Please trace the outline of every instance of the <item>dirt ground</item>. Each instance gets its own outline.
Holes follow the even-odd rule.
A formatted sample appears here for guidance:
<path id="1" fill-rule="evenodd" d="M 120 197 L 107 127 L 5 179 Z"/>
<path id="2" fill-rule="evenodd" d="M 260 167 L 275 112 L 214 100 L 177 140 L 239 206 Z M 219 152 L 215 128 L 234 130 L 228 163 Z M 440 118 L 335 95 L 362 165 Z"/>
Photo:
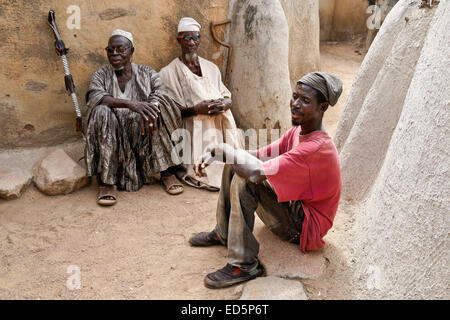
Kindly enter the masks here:
<path id="1" fill-rule="evenodd" d="M 189 247 L 187 240 L 192 233 L 211 230 L 215 223 L 215 210 L 218 193 L 198 190 L 186 186 L 184 193 L 178 196 L 169 196 L 159 184 L 144 186 L 140 191 L 133 193 L 120 192 L 118 204 L 110 208 L 99 207 L 95 202 L 97 186 L 93 184 L 70 195 L 49 197 L 40 193 L 34 186 L 30 186 L 20 199 L 0 202 L 0 299 L 235 299 L 240 297 L 235 287 L 219 290 L 208 290 L 203 285 L 203 279 L 206 274 L 224 266 L 226 262 L 226 251 L 225 247 L 197 248 Z M 343 203 L 336 217 L 335 224 L 326 237 L 326 245 L 322 253 L 331 261 L 324 278 L 317 280 L 301 280 L 310 299 L 338 299 L 351 297 L 351 290 L 349 282 L 351 269 L 350 250 L 348 246 L 352 219 Z M 321 70 L 334 73 L 344 81 L 344 91 L 339 103 L 328 111 L 325 117 L 324 126 L 330 134 L 334 134 L 347 97 L 363 57 L 354 51 L 359 49 L 353 44 L 321 44 Z M 77 290 L 68 290 L 66 283 L 72 274 L 69 266 L 77 266 L 81 273 L 81 287 Z"/>

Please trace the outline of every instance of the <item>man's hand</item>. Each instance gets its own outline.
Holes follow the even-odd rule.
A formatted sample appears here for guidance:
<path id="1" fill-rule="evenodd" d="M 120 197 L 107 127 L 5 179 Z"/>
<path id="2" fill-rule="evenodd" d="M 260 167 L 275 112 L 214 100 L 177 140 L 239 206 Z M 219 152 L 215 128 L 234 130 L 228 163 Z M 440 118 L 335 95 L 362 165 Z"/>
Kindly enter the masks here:
<path id="1" fill-rule="evenodd" d="M 197 114 L 212 115 L 216 115 L 222 113 L 226 111 L 230 108 L 231 104 L 231 99 L 227 98 L 223 98 L 219 99 L 215 99 L 207 100 L 201 102 L 195 106 L 194 107 L 195 113 Z"/>
<path id="2" fill-rule="evenodd" d="M 208 115 L 209 114 L 210 106 L 214 101 L 213 99 L 209 100 L 205 100 L 199 103 L 193 107 L 195 112 L 195 114 L 199 115 L 200 114 Z"/>
<path id="3" fill-rule="evenodd" d="M 145 133 L 150 134 L 150 127 L 156 129 L 158 117 L 160 112 L 158 104 L 158 101 L 145 102 L 145 101 L 132 101 L 124 99 L 113 98 L 112 96 L 105 96 L 101 102 L 111 108 L 127 108 L 132 111 L 138 113 L 141 117 L 141 134 L 144 135 Z"/>
<path id="4" fill-rule="evenodd" d="M 142 119 L 141 124 L 141 135 L 145 134 L 149 135 L 151 129 L 155 130 L 157 125 L 157 121 L 159 116 L 160 111 L 157 103 L 150 102 L 136 101 L 129 101 L 128 108 L 132 111 L 140 114 Z"/>
<path id="5" fill-rule="evenodd" d="M 215 115 L 216 114 L 222 113 L 226 111 L 230 108 L 231 104 L 231 99 L 227 98 L 223 98 L 215 100 L 210 105 L 209 110 L 209 114 Z"/>
<path id="6" fill-rule="evenodd" d="M 224 162 L 230 157 L 229 159 L 234 159 L 235 149 L 231 146 L 225 143 L 221 143 L 209 146 L 205 151 L 205 153 L 195 162 L 194 167 L 195 174 L 198 176 L 206 176 L 203 170 L 214 161 Z M 234 162 L 234 160 L 231 161 Z"/>
<path id="7" fill-rule="evenodd" d="M 220 143 L 215 145 L 214 145 L 207 148 L 205 153 L 195 162 L 194 167 L 195 174 L 201 177 L 206 175 L 203 170 L 214 161 L 218 161 L 231 164 L 238 175 L 255 183 L 260 183 L 266 179 L 262 165 L 262 161 L 257 158 L 246 151 L 241 149 L 235 149 L 227 143 Z"/>
<path id="8" fill-rule="evenodd" d="M 205 177 L 207 175 L 206 174 L 203 170 L 215 160 L 214 157 L 214 149 L 212 149 L 208 148 L 206 152 L 195 162 L 194 167 L 194 171 L 197 176 L 201 177 Z"/>

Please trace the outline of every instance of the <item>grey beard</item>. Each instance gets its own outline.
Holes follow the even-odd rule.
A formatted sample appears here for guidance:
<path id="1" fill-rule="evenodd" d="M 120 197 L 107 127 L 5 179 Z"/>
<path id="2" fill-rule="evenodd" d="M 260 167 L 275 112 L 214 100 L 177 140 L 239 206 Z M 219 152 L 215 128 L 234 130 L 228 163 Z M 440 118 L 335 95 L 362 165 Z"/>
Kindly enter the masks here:
<path id="1" fill-rule="evenodd" d="M 124 69 L 124 66 L 121 67 L 117 68 L 114 68 L 113 66 L 114 71 L 120 71 Z"/>
<path id="2" fill-rule="evenodd" d="M 198 54 L 196 53 L 186 53 L 185 56 L 186 61 L 189 62 L 196 62 L 198 58 Z"/>

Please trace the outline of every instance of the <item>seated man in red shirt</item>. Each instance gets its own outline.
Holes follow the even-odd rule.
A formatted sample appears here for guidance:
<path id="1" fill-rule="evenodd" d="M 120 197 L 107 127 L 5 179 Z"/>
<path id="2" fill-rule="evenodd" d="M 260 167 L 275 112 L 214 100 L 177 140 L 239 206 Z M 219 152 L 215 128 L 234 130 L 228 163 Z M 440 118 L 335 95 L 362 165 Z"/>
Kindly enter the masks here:
<path id="1" fill-rule="evenodd" d="M 237 150 L 226 144 L 211 146 L 195 165 L 195 174 L 204 175 L 203 169 L 215 160 L 226 159 L 227 164 L 224 169 L 216 214 L 217 225 L 213 231 L 195 234 L 189 241 L 192 246 L 226 245 L 228 247 L 227 262 L 225 267 L 207 275 L 204 281 L 207 288 L 220 288 L 229 286 L 264 275 L 265 271 L 258 259 L 259 244 L 253 234 L 255 211 L 270 230 L 286 241 L 299 244 L 303 252 L 320 249 L 324 246 L 323 238 L 331 227 L 337 210 L 341 191 L 341 178 L 338 154 L 332 139 L 322 128 L 322 118 L 329 105 L 335 105 L 342 91 L 342 81 L 334 76 L 324 72 L 314 72 L 305 76 L 298 81 L 290 103 L 293 128 L 288 131 L 277 141 L 256 151 Z"/>

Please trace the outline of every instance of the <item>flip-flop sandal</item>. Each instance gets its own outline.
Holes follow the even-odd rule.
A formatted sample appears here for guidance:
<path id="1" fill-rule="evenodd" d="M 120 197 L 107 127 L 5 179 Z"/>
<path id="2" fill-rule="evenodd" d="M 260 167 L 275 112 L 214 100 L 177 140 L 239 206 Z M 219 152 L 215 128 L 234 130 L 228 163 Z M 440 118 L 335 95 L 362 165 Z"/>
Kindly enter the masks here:
<path id="1" fill-rule="evenodd" d="M 184 190 L 183 186 L 174 175 L 171 175 L 167 176 L 161 177 L 161 180 L 165 188 L 166 192 L 172 195 L 176 195 L 182 193 Z M 179 187 L 174 189 L 173 188 L 173 187 Z"/>
<path id="2" fill-rule="evenodd" d="M 199 181 L 193 179 L 186 174 L 186 175 L 183 176 L 182 180 L 188 185 L 196 188 L 214 192 L 216 192 L 220 191 L 220 188 L 212 187 L 214 186 L 209 186 Z"/>
<path id="3" fill-rule="evenodd" d="M 99 188 L 97 200 L 97 204 L 104 206 L 110 206 L 114 205 L 117 201 L 117 191 L 116 186 L 99 186 Z M 107 199 L 108 197 L 113 199 Z"/>

